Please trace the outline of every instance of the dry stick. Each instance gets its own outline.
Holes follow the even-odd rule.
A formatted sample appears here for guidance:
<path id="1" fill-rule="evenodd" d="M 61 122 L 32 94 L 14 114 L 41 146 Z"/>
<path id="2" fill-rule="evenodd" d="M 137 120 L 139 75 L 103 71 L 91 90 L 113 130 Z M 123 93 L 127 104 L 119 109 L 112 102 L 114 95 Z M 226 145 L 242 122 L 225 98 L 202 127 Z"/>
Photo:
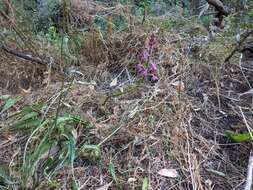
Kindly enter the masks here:
<path id="1" fill-rule="evenodd" d="M 248 167 L 247 172 L 247 176 L 245 184 L 244 190 L 251 190 L 252 185 L 252 181 L 253 165 L 253 152 L 251 151 L 250 153 Z M 243 118 L 245 124 L 247 128 L 247 130 L 248 130 L 252 140 L 253 140 L 252 130 L 249 125 L 243 112 L 240 106 L 239 108 L 240 112 Z"/>
<path id="2" fill-rule="evenodd" d="M 250 153 L 248 165 L 247 172 L 247 176 L 245 184 L 244 190 L 251 190 L 252 185 L 252 181 L 253 165 L 253 152 L 251 151 Z"/>
<path id="3" fill-rule="evenodd" d="M 236 52 L 239 51 L 241 46 L 248 37 L 253 34 L 253 30 L 246 32 L 244 36 L 240 41 L 238 44 L 230 54 L 225 60 L 224 63 L 225 61 L 225 63 L 229 61 Z"/>
<path id="4" fill-rule="evenodd" d="M 42 65 L 46 65 L 50 66 L 50 69 L 52 69 L 59 73 L 60 74 L 66 77 L 68 76 L 59 68 L 58 64 L 52 64 L 52 61 L 47 61 L 44 59 L 39 58 L 37 57 L 33 57 L 29 54 L 26 54 L 17 50 L 13 48 L 8 47 L 4 45 L 0 45 L 0 49 L 1 49 L 7 53 L 8 53 L 17 57 L 30 61 L 30 62 Z"/>
<path id="5" fill-rule="evenodd" d="M 120 130 L 124 125 L 120 124 L 122 125 L 117 126 L 117 128 L 108 136 L 99 143 L 98 146 L 100 146 L 108 140 Z"/>
<path id="6" fill-rule="evenodd" d="M 2 47 L 2 51 L 3 50 L 8 53 L 16 56 L 20 58 L 22 58 L 29 61 L 43 65 L 49 64 L 45 61 L 40 59 L 41 58 L 32 57 L 31 55 L 20 52 L 15 49 L 7 47 L 8 46 L 2 45 L 1 49 Z"/>

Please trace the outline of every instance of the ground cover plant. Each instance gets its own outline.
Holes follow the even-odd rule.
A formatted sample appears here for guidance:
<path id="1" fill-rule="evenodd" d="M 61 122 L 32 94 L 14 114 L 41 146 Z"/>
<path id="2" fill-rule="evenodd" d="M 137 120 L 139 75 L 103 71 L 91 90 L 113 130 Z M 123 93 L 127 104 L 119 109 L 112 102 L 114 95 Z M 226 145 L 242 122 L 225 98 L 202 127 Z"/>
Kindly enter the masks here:
<path id="1" fill-rule="evenodd" d="M 52 0 L 24 1 L 10 0 L 0 0 L 0 189 L 89 189 L 93 190 L 136 189 L 146 190 L 193 189 L 251 189 L 252 177 L 252 126 L 253 38 L 253 5 L 251 1 L 240 0 L 228 1 L 211 0 L 203 1 L 186 1 L 146 0 L 134 1 Z"/>

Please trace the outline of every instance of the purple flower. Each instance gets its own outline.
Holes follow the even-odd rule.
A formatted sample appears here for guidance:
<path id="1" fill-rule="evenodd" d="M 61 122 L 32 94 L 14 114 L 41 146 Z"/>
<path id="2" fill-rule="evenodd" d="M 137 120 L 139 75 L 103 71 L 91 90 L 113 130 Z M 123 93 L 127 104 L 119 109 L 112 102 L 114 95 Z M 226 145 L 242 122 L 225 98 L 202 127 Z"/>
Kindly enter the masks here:
<path id="1" fill-rule="evenodd" d="M 140 59 L 140 63 L 135 66 L 137 73 L 138 76 L 142 77 L 146 77 L 152 82 L 157 82 L 159 79 L 157 75 L 158 71 L 158 68 L 156 63 L 154 62 L 150 62 L 150 57 L 152 54 L 153 53 L 156 42 L 155 36 L 156 35 L 152 34 L 149 39 L 145 44 L 144 47 L 143 51 L 141 52 Z M 147 69 L 146 66 L 146 65 L 149 65 Z"/>
<path id="2" fill-rule="evenodd" d="M 136 65 L 137 74 L 142 77 L 146 77 L 148 72 L 148 71 L 143 65 L 139 64 Z"/>
<path id="3" fill-rule="evenodd" d="M 159 79 L 157 76 L 152 74 L 150 79 L 152 83 L 153 82 L 157 82 Z"/>
<path id="4" fill-rule="evenodd" d="M 156 63 L 153 62 L 150 64 L 149 71 L 150 72 L 153 74 L 157 73 L 158 71 L 158 69 Z"/>
<path id="5" fill-rule="evenodd" d="M 144 69 L 138 74 L 142 77 L 146 77 L 148 73 L 148 70 L 146 69 Z"/>
<path id="6" fill-rule="evenodd" d="M 147 50 L 145 50 L 142 52 L 141 59 L 142 62 L 147 62 L 149 58 L 149 54 Z"/>
<path id="7" fill-rule="evenodd" d="M 139 64 L 138 63 L 135 67 L 138 73 L 139 73 L 144 69 L 145 69 L 143 65 Z"/>

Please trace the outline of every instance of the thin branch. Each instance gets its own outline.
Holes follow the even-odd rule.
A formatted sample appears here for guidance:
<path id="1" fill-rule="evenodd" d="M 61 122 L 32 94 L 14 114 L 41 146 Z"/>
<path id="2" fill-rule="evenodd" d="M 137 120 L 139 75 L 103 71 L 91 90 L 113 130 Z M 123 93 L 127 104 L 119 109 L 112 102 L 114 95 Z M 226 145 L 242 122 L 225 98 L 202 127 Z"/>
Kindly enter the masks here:
<path id="1" fill-rule="evenodd" d="M 239 107 L 240 112 L 243 118 L 243 120 L 248 131 L 252 140 L 253 140 L 253 136 L 252 131 L 253 131 L 251 127 L 249 125 L 243 112 L 241 107 Z"/>
<path id="2" fill-rule="evenodd" d="M 15 49 L 7 47 L 8 46 L 2 45 L 1 49 L 8 53 L 16 56 L 20 58 L 22 58 L 29 61 L 37 63 L 42 65 L 46 65 L 49 64 L 45 61 L 39 58 L 33 57 L 31 55 L 20 52 Z"/>
<path id="3" fill-rule="evenodd" d="M 245 41 L 249 36 L 253 34 L 253 30 L 249 31 L 247 31 L 244 35 L 243 37 L 238 44 L 230 54 L 225 60 L 224 62 L 228 62 L 237 51 L 240 51 L 240 48 Z"/>

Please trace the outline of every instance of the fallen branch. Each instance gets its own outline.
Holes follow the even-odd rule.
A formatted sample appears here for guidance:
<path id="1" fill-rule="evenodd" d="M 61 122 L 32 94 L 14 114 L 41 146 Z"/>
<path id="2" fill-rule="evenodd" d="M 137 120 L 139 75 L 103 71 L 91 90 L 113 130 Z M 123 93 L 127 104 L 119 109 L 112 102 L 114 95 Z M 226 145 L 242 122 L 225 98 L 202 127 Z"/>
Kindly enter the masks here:
<path id="1" fill-rule="evenodd" d="M 48 63 L 45 61 L 39 58 L 33 57 L 30 55 L 20 52 L 15 49 L 7 47 L 7 46 L 4 45 L 0 48 L 3 48 L 1 49 L 8 53 L 16 56 L 23 59 L 36 63 L 43 65 L 47 65 Z"/>

